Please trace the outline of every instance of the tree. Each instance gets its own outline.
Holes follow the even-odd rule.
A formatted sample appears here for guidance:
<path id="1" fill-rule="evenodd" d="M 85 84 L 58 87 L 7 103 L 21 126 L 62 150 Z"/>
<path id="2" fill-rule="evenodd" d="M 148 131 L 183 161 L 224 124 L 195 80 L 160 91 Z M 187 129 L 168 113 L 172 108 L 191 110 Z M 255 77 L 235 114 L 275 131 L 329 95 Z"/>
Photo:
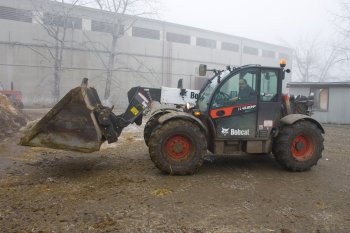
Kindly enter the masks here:
<path id="1" fill-rule="evenodd" d="M 348 79 L 349 73 L 350 72 L 348 63 L 350 59 L 350 0 L 342 0 L 339 5 L 339 9 L 338 13 L 334 13 L 333 22 L 332 20 L 335 31 L 331 34 L 333 39 L 331 43 L 326 50 L 328 52 L 326 58 L 327 58 L 320 75 L 320 80 L 323 81 L 328 78 L 341 80 Z"/>
<path id="2" fill-rule="evenodd" d="M 62 64 L 63 64 L 64 51 L 66 48 L 67 38 L 67 34 L 76 28 L 80 22 L 77 18 L 72 17 L 72 12 L 75 6 L 83 3 L 79 0 L 73 0 L 68 2 L 64 0 L 53 0 L 49 1 L 45 0 L 32 0 L 32 4 L 34 8 L 33 15 L 35 20 L 46 32 L 50 39 L 49 41 L 38 39 L 47 50 L 48 56 L 41 52 L 32 48 L 33 52 L 34 51 L 51 63 L 53 67 L 53 77 L 52 96 L 55 103 L 60 99 L 60 86 L 63 70 Z M 54 4 L 59 3 L 61 4 Z"/>
<path id="3" fill-rule="evenodd" d="M 340 34 L 341 38 L 341 40 L 338 44 L 338 49 L 341 53 L 341 55 L 336 62 L 340 62 L 349 61 L 350 57 L 349 53 L 350 51 L 350 0 L 343 0 L 339 5 L 340 8 L 339 13 L 335 14 L 334 21 L 334 25 L 336 29 L 336 31 Z"/>
<path id="4" fill-rule="evenodd" d="M 103 58 L 99 57 L 106 70 L 106 80 L 104 94 L 104 100 L 107 101 L 111 94 L 112 77 L 114 76 L 115 66 L 118 61 L 118 54 L 117 47 L 119 38 L 125 34 L 125 32 L 131 28 L 139 16 L 149 16 L 157 14 L 157 10 L 155 7 L 156 0 L 94 0 L 94 6 L 101 10 L 107 11 L 111 13 L 111 17 L 109 18 L 109 22 L 107 22 L 106 26 L 109 30 L 105 31 L 110 34 L 111 38 L 110 45 L 103 45 L 107 50 L 107 62 L 105 62 Z M 130 67 L 125 67 L 125 69 L 130 69 Z M 87 34 L 84 35 L 88 38 Z"/>
<path id="5" fill-rule="evenodd" d="M 306 82 L 320 82 L 332 80 L 339 75 L 334 69 L 340 64 L 342 53 L 342 49 L 338 46 L 339 42 L 332 41 L 328 42 L 319 42 L 316 37 L 312 39 L 300 39 L 297 45 L 294 50 L 294 64 L 296 68 L 296 75 L 299 81 Z"/>
<path id="6" fill-rule="evenodd" d="M 350 0 L 342 0 L 339 5 L 339 12 L 333 14 L 334 16 L 332 21 L 335 30 L 329 34 L 332 36 L 326 41 L 320 42 L 319 35 L 316 35 L 307 39 L 300 39 L 298 43 L 295 47 L 294 60 L 294 64 L 297 70 L 296 74 L 300 81 L 331 81 L 348 79 L 349 73 L 350 72 L 348 63 L 350 58 Z"/>
<path id="7" fill-rule="evenodd" d="M 294 53 L 295 67 L 296 65 L 297 70 L 296 74 L 299 76 L 299 80 L 303 82 L 307 82 L 312 80 L 313 76 L 316 76 L 315 71 L 317 66 L 316 41 L 308 42 L 303 41 L 305 40 L 300 39 L 297 47 L 295 48 Z"/>

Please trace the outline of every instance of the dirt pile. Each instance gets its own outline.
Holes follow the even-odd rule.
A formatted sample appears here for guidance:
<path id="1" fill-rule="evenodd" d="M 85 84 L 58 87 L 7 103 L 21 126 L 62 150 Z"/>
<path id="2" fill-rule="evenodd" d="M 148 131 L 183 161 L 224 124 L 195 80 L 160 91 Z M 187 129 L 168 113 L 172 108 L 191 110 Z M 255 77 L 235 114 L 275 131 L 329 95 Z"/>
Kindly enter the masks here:
<path id="1" fill-rule="evenodd" d="M 23 112 L 13 106 L 6 96 L 0 94 L 0 141 L 2 141 L 7 138 L 10 137 L 19 130 L 22 126 L 26 125 L 27 121 L 27 117 L 23 114 Z"/>

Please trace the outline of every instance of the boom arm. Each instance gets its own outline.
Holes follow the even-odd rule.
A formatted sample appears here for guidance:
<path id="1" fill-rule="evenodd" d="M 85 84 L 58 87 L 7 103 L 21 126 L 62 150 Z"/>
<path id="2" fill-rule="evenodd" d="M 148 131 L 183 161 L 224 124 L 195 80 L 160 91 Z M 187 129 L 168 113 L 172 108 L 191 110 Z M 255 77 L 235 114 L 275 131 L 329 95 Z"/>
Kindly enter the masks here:
<path id="1" fill-rule="evenodd" d="M 157 88 L 137 87 L 133 87 L 128 92 L 129 105 L 124 113 L 120 115 L 116 115 L 112 112 L 112 108 L 104 107 L 100 104 L 95 110 L 95 114 L 101 128 L 103 136 L 107 139 L 108 143 L 112 143 L 116 141 L 124 128 L 133 123 L 140 125 L 142 124 L 142 119 L 144 112 L 150 109 L 151 102 L 155 101 L 161 103 L 183 105 L 189 102 L 194 104 L 198 96 L 199 91 L 195 90 L 189 90 L 181 88 L 173 88 L 165 87 Z"/>
<path id="2" fill-rule="evenodd" d="M 69 92 L 41 119 L 31 128 L 25 134 L 21 139 L 20 145 L 35 146 L 86 152 L 91 152 L 99 150 L 102 143 L 107 140 L 109 144 L 117 141 L 123 129 L 130 124 L 135 123 L 141 126 L 143 114 L 150 109 L 152 101 L 163 103 L 184 104 L 189 100 L 195 101 L 197 91 L 174 88 L 157 88 L 135 87 L 129 90 L 128 95 L 129 105 L 123 114 L 116 115 L 112 112 L 113 108 L 103 106 L 95 89 L 87 86 L 88 79 L 84 79 L 81 86 L 73 89 Z M 161 101 L 165 94 L 168 98 L 172 94 L 174 98 Z"/>
<path id="3" fill-rule="evenodd" d="M 154 101 L 160 102 L 160 97 L 161 89 L 154 88 L 134 87 L 129 90 L 128 95 L 129 104 L 125 112 L 120 115 L 116 115 L 112 112 L 113 108 L 110 108 L 99 105 L 95 108 L 94 113 L 102 132 L 103 136 L 107 139 L 108 143 L 116 142 L 123 129 L 134 122 L 138 125 L 142 125 L 142 116 L 144 112 L 150 109 L 151 102 Z"/>

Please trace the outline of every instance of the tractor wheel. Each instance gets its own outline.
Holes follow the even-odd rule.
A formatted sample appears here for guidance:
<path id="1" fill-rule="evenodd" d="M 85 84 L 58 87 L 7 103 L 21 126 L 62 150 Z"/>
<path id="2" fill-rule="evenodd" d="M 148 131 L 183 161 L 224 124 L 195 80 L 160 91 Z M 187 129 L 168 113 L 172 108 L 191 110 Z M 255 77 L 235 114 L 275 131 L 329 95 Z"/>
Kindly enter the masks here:
<path id="1" fill-rule="evenodd" d="M 149 140 L 149 150 L 150 156 L 156 167 L 167 174 L 176 175 L 187 175 L 195 173 L 203 163 L 203 158 L 207 150 L 207 145 L 205 136 L 198 126 L 189 121 L 179 120 L 173 120 L 157 128 L 153 131 Z"/>
<path id="2" fill-rule="evenodd" d="M 152 132 L 156 127 L 159 123 L 158 122 L 159 117 L 163 114 L 157 114 L 151 117 L 150 118 L 145 125 L 144 130 L 144 140 L 146 145 L 148 146 L 149 139 L 152 133 Z"/>
<path id="3" fill-rule="evenodd" d="M 323 145 L 323 141 L 324 141 L 321 130 L 313 123 L 309 121 L 301 121 L 289 126 L 284 126 L 277 137 L 274 142 L 273 148 L 273 152 L 275 157 L 277 161 L 280 165 L 288 170 L 295 171 L 302 171 L 309 170 L 313 166 L 317 164 L 318 160 L 322 157 Z"/>

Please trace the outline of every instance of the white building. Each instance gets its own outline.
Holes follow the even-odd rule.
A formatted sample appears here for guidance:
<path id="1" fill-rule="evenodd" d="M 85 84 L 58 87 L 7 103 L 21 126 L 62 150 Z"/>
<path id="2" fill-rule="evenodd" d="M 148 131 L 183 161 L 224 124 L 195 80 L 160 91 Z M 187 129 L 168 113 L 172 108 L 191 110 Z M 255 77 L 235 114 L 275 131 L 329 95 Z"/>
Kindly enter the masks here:
<path id="1" fill-rule="evenodd" d="M 199 88 L 197 70 L 199 64 L 203 63 L 212 68 L 222 68 L 227 65 L 262 64 L 260 65 L 278 66 L 280 57 L 287 59 L 288 66 L 292 67 L 292 49 L 231 35 L 151 19 L 139 18 L 132 26 L 128 28 L 118 42 L 118 64 L 115 68 L 113 75 L 111 103 L 125 106 L 127 102 L 126 93 L 132 86 L 141 86 L 158 87 L 162 85 L 167 86 L 176 86 L 178 78 L 184 78 L 184 88 Z M 45 22 L 46 16 L 54 17 L 54 11 L 40 11 L 40 17 L 34 15 L 33 0 L 0 0 L 0 50 L 2 55 L 0 59 L 0 82 L 6 89 L 12 81 L 16 89 L 23 91 L 23 101 L 26 106 L 47 104 L 51 102 L 51 91 L 53 72 L 53 64 L 47 48 L 53 45 L 52 40 L 38 22 Z M 106 76 L 106 72 L 102 61 L 107 62 L 107 48 L 111 42 L 111 38 L 107 21 L 111 13 L 85 7 L 76 7 L 69 18 L 71 27 L 68 31 L 66 49 L 64 53 L 63 64 L 64 71 L 61 83 L 61 96 L 73 87 L 79 85 L 83 77 L 89 78 L 90 85 L 95 86 L 102 97 Z M 52 9 L 58 9 L 64 5 L 46 1 L 52 5 Z M 285 83 L 290 79 L 289 75 Z"/>

